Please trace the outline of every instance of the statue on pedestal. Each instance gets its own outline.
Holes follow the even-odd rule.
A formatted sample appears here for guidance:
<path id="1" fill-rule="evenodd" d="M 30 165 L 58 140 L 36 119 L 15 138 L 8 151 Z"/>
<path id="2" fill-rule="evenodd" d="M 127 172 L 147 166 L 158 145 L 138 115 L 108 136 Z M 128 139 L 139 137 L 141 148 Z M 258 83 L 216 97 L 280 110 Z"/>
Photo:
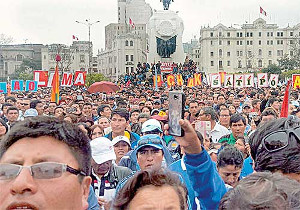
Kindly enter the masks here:
<path id="1" fill-rule="evenodd" d="M 171 2 L 171 1 L 174 2 L 174 0 L 161 0 L 159 1 L 164 3 L 163 4 L 164 10 L 169 10 L 169 6 Z"/>

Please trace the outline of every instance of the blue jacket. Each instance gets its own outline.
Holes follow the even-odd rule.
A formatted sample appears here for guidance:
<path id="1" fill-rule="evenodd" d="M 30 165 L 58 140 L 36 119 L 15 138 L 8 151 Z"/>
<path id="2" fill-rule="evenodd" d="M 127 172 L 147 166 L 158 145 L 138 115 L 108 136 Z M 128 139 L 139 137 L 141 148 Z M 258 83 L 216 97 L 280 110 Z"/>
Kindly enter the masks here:
<path id="1" fill-rule="evenodd" d="M 220 201 L 224 195 L 227 191 L 227 189 L 224 182 L 218 173 L 210 157 L 202 146 L 202 152 L 199 154 L 186 154 L 183 159 L 186 166 L 186 171 L 188 175 L 189 180 L 194 190 L 195 196 L 200 202 L 201 209 L 218 209 Z"/>
<path id="2" fill-rule="evenodd" d="M 88 199 L 88 203 L 89 205 L 88 210 L 99 210 L 100 208 L 99 203 L 98 205 L 98 200 L 96 196 L 92 187 L 93 186 L 90 186 Z"/>
<path id="3" fill-rule="evenodd" d="M 183 159 L 180 159 L 170 165 L 169 168 L 172 171 L 178 173 L 182 177 L 184 184 L 185 184 L 188 191 L 188 197 L 191 204 L 191 209 L 198 209 L 195 200 L 195 194 L 192 186 L 187 173 L 186 171 L 186 167 L 184 163 Z"/>

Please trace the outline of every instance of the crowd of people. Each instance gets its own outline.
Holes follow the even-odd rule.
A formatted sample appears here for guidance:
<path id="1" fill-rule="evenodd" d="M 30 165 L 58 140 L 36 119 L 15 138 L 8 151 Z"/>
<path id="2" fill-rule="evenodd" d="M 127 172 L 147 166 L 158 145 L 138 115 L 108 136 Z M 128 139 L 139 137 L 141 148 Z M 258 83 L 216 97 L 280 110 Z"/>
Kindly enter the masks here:
<path id="1" fill-rule="evenodd" d="M 60 90 L 60 103 L 50 102 L 50 89 L 40 89 L 36 92 L 13 92 L 8 96 L 1 93 L 0 98 L 1 109 L 0 130 L 0 207 L 4 209 L 16 209 L 20 208 L 41 209 L 45 208 L 54 209 L 300 209 L 300 121 L 299 90 L 293 90 L 290 95 L 289 114 L 288 118 L 280 118 L 280 113 L 286 87 L 258 89 L 254 88 L 230 89 L 202 86 L 190 88 L 181 87 L 185 96 L 184 109 L 184 119 L 178 121 L 185 134 L 179 138 L 168 134 L 168 119 L 173 115 L 169 107 L 169 89 L 162 87 L 155 91 L 150 84 L 132 83 L 115 93 L 89 93 L 83 89 L 64 88 Z"/>

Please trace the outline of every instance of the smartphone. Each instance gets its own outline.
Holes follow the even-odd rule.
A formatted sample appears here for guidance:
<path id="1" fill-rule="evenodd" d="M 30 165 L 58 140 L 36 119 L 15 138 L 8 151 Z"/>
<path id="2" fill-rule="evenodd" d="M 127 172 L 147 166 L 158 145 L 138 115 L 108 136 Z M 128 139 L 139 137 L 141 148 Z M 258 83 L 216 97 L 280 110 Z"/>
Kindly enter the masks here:
<path id="1" fill-rule="evenodd" d="M 170 135 L 175 136 L 182 136 L 184 135 L 184 131 L 182 130 L 180 125 L 179 122 L 180 119 L 184 119 L 184 112 L 185 100 L 185 96 L 183 92 L 181 91 L 170 91 L 169 94 L 169 107 L 168 112 L 169 110 L 168 121 L 169 129 L 168 131 Z"/>
<path id="2" fill-rule="evenodd" d="M 195 130 L 201 133 L 204 139 L 208 139 L 210 138 L 211 130 L 211 122 L 209 121 L 197 121 L 195 124 Z"/>

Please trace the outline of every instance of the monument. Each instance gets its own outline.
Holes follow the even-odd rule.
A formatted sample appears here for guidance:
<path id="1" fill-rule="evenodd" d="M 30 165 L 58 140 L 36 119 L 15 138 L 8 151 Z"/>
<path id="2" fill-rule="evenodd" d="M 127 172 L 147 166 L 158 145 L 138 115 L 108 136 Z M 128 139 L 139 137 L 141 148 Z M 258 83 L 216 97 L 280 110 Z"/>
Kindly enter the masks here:
<path id="1" fill-rule="evenodd" d="M 147 27 L 149 38 L 149 47 L 148 62 L 151 63 L 159 61 L 164 62 L 172 62 L 181 63 L 185 60 L 185 55 L 183 49 L 182 38 L 184 27 L 182 19 L 179 17 L 178 12 L 176 12 L 169 10 L 169 6 L 172 0 L 160 0 L 163 1 L 164 10 L 156 11 L 155 9 L 153 14 L 148 23 Z"/>

